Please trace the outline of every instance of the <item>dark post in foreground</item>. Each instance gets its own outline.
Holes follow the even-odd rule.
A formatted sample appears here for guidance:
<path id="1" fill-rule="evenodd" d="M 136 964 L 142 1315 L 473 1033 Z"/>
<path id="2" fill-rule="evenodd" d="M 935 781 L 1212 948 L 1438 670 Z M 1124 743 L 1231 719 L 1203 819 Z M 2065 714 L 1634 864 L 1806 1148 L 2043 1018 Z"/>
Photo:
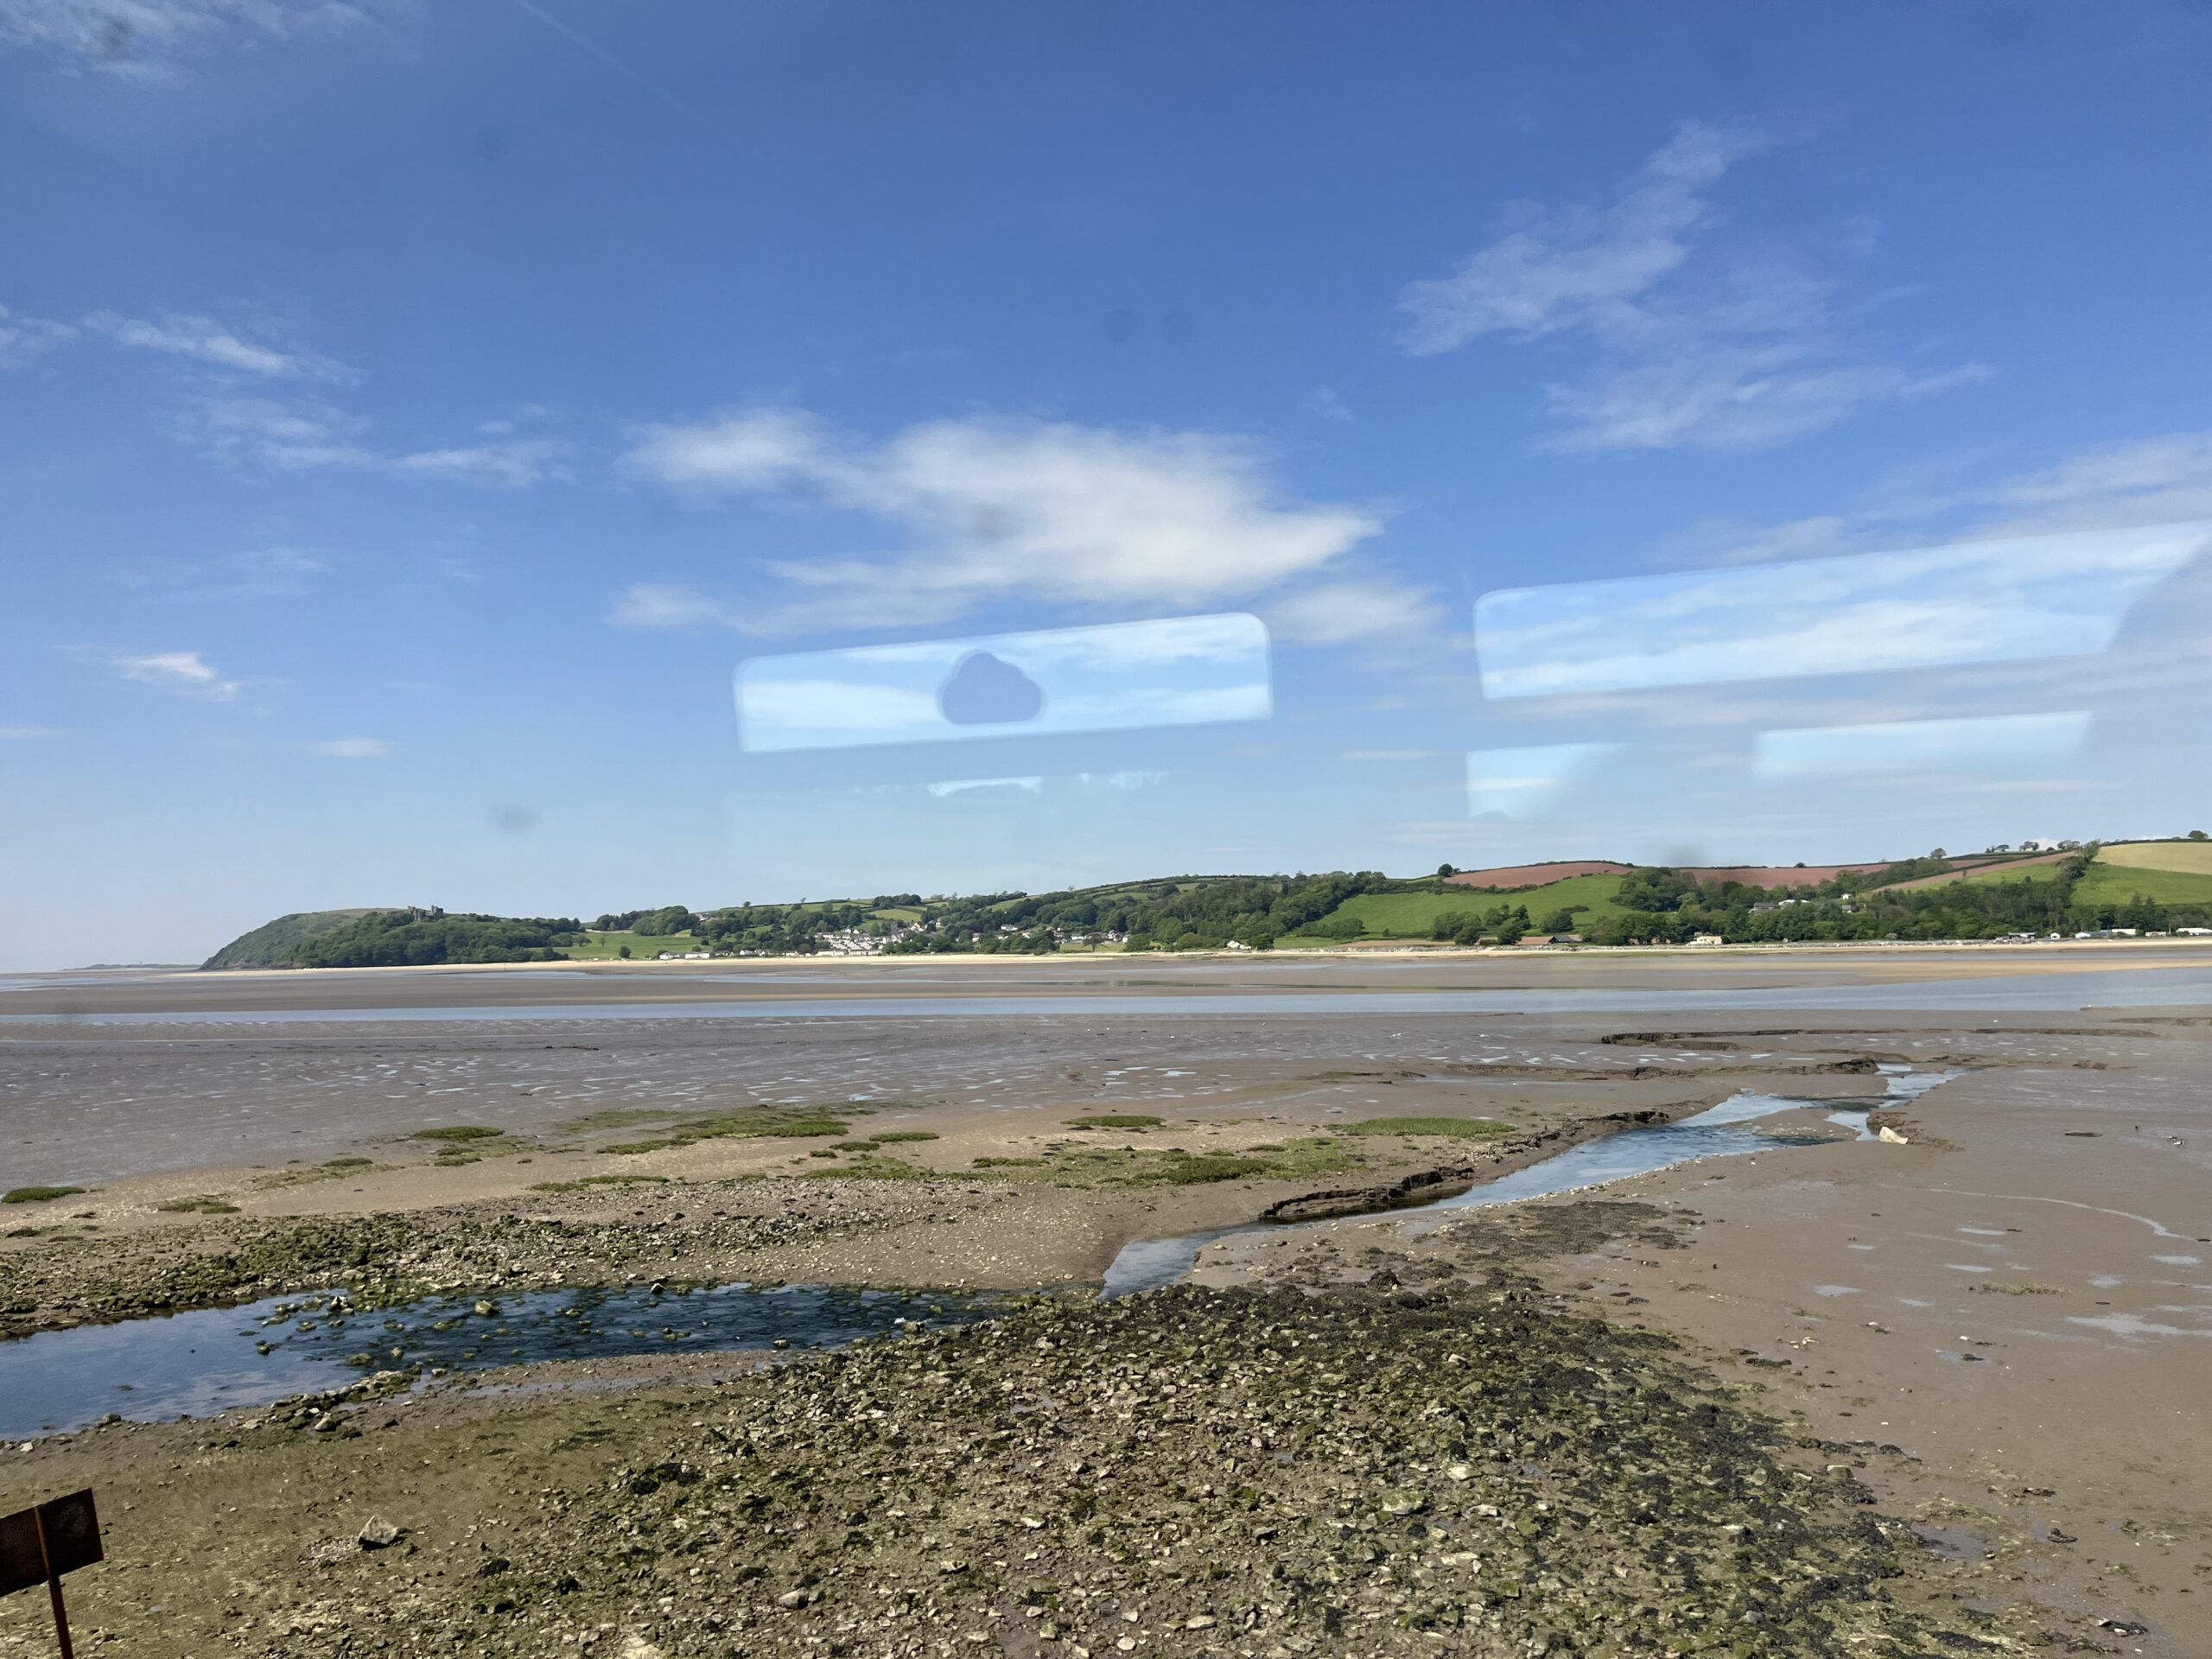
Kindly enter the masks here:
<path id="1" fill-rule="evenodd" d="M 62 1659 L 74 1659 L 60 1586 L 62 1574 L 103 1560 L 103 1551 L 92 1490 L 85 1489 L 0 1518 L 0 1595 L 11 1594 L 42 1582 L 48 1586 Z"/>

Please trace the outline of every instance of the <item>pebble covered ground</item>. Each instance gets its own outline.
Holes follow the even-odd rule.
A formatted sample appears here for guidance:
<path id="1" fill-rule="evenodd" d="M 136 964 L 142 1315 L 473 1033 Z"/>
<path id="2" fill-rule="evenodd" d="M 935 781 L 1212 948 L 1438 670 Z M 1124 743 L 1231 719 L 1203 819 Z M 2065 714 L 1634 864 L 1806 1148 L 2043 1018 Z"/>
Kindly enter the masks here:
<path id="1" fill-rule="evenodd" d="M 1172 1290 L 1104 1305 L 1042 1302 L 1003 1320 L 757 1373 L 628 1425 L 591 1484 L 516 1495 L 516 1519 L 466 1572 L 397 1585 L 381 1551 L 340 1552 L 326 1587 L 352 1614 L 266 1630 L 253 1649 L 276 1654 L 737 1655 L 1122 1654 L 1863 1655 L 2024 1650 L 1990 1618 L 1923 1611 L 1911 1591 L 1926 1569 L 1909 1530 L 1873 1513 L 1844 1446 L 1798 1446 L 1680 1362 L 1666 1342 L 1568 1313 L 1508 1269 L 1482 1278 L 1382 1289 Z"/>

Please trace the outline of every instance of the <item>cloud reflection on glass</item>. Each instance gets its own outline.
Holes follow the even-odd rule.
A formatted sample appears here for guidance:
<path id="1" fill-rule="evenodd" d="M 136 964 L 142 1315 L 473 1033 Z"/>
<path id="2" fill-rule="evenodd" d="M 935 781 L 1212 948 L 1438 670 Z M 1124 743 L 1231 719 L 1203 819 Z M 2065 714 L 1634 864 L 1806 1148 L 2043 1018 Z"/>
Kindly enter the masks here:
<path id="1" fill-rule="evenodd" d="M 1607 755 L 1620 746 L 1602 741 L 1510 747 L 1471 752 L 1467 757 L 1468 813 L 1471 818 L 1525 819 L 1544 813 L 1592 774 Z"/>
<path id="2" fill-rule="evenodd" d="M 932 741 L 1002 735 L 1039 735 L 1268 719 L 1273 705 L 1268 636 L 1259 619 L 1246 613 L 1227 613 L 753 658 L 739 664 L 735 695 L 742 747 L 753 753 Z"/>
<path id="3" fill-rule="evenodd" d="M 2034 773 L 2074 756 L 2088 735 L 2091 716 L 2085 711 L 1875 723 L 1825 728 L 1770 730 L 1759 734 L 1754 749 L 1754 776 L 1764 784 L 1861 775 L 1930 773 L 2012 776 Z"/>
<path id="4" fill-rule="evenodd" d="M 1490 592 L 1476 601 L 1475 621 L 1483 692 L 1497 699 L 1618 691 L 1806 676 L 1889 671 L 2102 652 L 2112 645 L 2132 603 L 2212 544 L 2212 525 L 2193 524 L 1988 540 L 1904 552 L 1843 556 Z"/>

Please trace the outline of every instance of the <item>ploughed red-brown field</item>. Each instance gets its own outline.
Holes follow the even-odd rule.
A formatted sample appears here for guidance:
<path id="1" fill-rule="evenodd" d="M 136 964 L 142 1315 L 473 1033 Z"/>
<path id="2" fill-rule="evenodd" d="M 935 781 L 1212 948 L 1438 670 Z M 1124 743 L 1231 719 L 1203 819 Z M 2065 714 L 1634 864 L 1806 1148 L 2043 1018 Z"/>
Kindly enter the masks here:
<path id="1" fill-rule="evenodd" d="M 1594 874 L 1628 873 L 1632 866 L 1611 861 L 1587 860 L 1548 862 L 1460 872 L 1446 879 L 1447 884 L 1484 888 L 1536 886 L 1573 877 Z"/>

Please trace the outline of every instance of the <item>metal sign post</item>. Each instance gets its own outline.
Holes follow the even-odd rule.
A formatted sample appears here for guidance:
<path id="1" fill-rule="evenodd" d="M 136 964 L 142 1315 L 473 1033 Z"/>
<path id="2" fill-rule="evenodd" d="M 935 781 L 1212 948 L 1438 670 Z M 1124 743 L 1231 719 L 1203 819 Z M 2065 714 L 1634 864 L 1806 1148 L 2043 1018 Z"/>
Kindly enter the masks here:
<path id="1" fill-rule="evenodd" d="M 60 1583 L 64 1573 L 103 1560 L 104 1554 L 92 1490 L 86 1489 L 0 1518 L 0 1596 L 43 1583 L 48 1586 L 62 1659 L 74 1659 Z"/>

